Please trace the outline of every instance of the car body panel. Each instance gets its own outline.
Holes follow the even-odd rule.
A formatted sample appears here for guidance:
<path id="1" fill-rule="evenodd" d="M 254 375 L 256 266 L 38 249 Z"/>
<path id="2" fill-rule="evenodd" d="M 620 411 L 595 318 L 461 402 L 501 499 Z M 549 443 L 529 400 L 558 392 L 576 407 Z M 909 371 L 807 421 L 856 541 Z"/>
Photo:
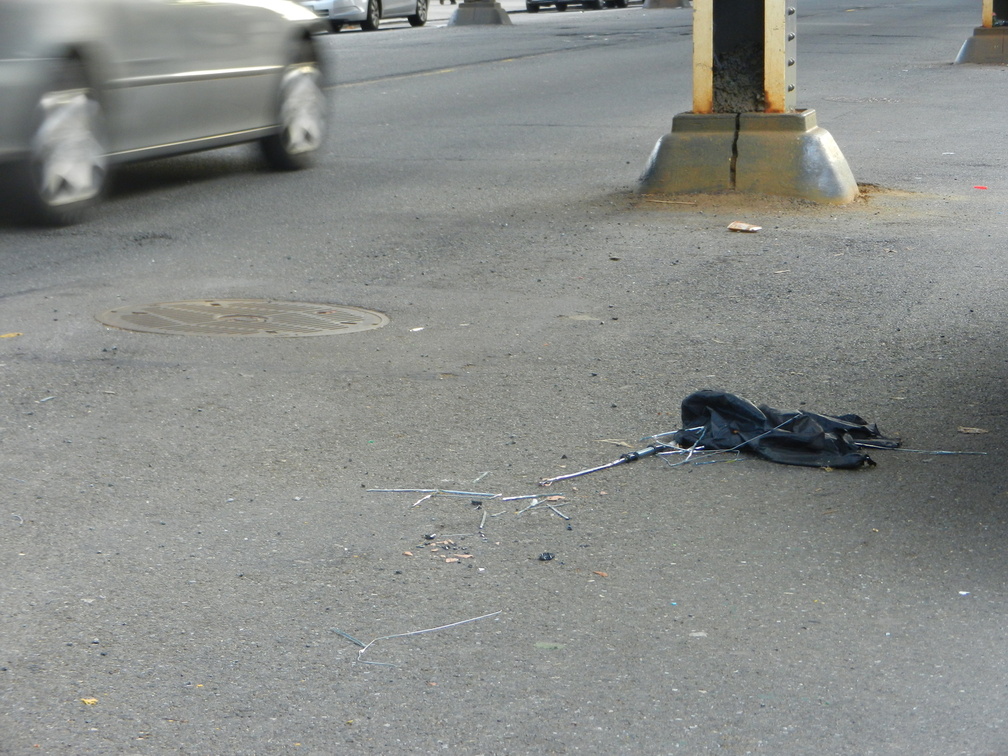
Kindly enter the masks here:
<path id="1" fill-rule="evenodd" d="M 277 128 L 275 98 L 285 66 L 291 63 L 299 42 L 310 32 L 321 30 L 317 17 L 300 4 L 286 0 L 20 0 L 0 1 L 0 161 L 26 154 L 38 95 L 49 85 L 56 62 L 71 58 L 81 60 L 106 112 L 109 157 L 116 161 L 202 148 L 249 139 Z"/>
<path id="2" fill-rule="evenodd" d="M 367 10 L 368 0 L 304 0 L 303 5 L 316 13 L 319 17 L 332 21 L 351 23 L 358 23 L 367 19 Z M 381 0 L 381 19 L 406 17 L 417 13 L 417 0 Z"/>

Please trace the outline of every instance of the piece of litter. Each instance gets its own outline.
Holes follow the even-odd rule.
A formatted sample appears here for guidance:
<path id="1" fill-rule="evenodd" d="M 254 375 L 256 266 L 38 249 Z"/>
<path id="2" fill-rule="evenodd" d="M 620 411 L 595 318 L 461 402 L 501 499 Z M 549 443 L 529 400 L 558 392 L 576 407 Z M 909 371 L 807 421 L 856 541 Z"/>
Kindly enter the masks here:
<path id="1" fill-rule="evenodd" d="M 410 329 L 410 332 L 418 332 L 424 330 L 424 327 L 416 327 Z"/>
<path id="2" fill-rule="evenodd" d="M 697 631 L 699 632 L 694 632 L 690 633 L 690 637 L 707 637 L 707 633 L 702 631 Z"/>
<path id="3" fill-rule="evenodd" d="M 966 596 L 970 595 L 970 592 L 968 591 L 959 591 L 959 595 L 962 596 Z"/>
<path id="4" fill-rule="evenodd" d="M 989 432 L 987 429 L 972 427 L 958 426 L 958 433 L 969 434 L 985 434 Z"/>
<path id="5" fill-rule="evenodd" d="M 760 231 L 762 228 L 761 226 L 739 221 L 734 221 L 729 224 L 727 228 L 732 231 L 752 233 Z"/>
<path id="6" fill-rule="evenodd" d="M 411 557 L 415 555 L 410 551 L 404 551 L 403 550 L 402 555 L 406 556 L 410 556 Z"/>
<path id="7" fill-rule="evenodd" d="M 10 333 L 0 334 L 0 338 L 11 338 L 18 337 L 24 334 L 20 332 L 8 332 Z"/>
<path id="8" fill-rule="evenodd" d="M 81 698 L 80 701 L 86 705 L 95 705 L 99 702 L 97 698 L 90 697 L 88 698 Z"/>
<path id="9" fill-rule="evenodd" d="M 593 574 L 605 578 L 609 577 L 607 573 L 603 571 L 593 571 Z"/>
<path id="10" fill-rule="evenodd" d="M 987 190 L 988 188 L 987 186 L 981 185 L 976 185 L 972 188 L 980 190 Z"/>
<path id="11" fill-rule="evenodd" d="M 544 562 L 553 560 L 556 556 L 552 553 L 548 552 L 544 552 L 538 556 L 539 561 L 544 561 Z"/>

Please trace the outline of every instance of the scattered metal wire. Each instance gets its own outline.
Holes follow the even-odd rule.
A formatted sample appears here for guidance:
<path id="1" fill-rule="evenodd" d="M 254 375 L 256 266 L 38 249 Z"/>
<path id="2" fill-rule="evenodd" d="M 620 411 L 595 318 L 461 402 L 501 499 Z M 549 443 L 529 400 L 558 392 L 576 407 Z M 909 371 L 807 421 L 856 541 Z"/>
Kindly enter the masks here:
<path id="1" fill-rule="evenodd" d="M 395 665 L 383 662 L 377 662 L 362 660 L 361 656 L 372 646 L 379 641 L 412 636 L 449 629 L 502 614 L 502 609 L 494 612 L 471 618 L 435 627 L 401 633 L 392 634 L 376 638 L 366 643 L 338 628 L 330 628 L 333 632 L 348 640 L 359 647 L 357 662 L 362 663 L 383 666 L 395 666 Z"/>
<path id="2" fill-rule="evenodd" d="M 989 452 L 979 451 L 962 451 L 936 450 L 916 449 L 873 444 L 869 442 L 863 442 L 859 441 L 854 444 L 862 448 L 880 449 L 904 452 L 934 455 L 979 455 L 986 456 Z"/>
<path id="3" fill-rule="evenodd" d="M 479 497 L 483 498 L 496 499 L 500 497 L 501 493 L 495 493 L 462 491 L 443 489 L 412 489 L 408 488 L 388 489 L 382 489 L 376 488 L 367 490 L 373 493 L 381 492 L 388 493 L 421 493 L 426 494 L 412 504 L 414 508 L 437 495 L 441 495 L 461 497 Z"/>
<path id="4" fill-rule="evenodd" d="M 658 453 L 669 467 L 676 467 L 687 464 L 693 457 L 696 452 L 704 450 L 704 447 L 700 443 L 706 432 L 706 426 L 699 426 L 701 427 L 688 429 L 690 431 L 695 431 L 699 430 L 700 434 L 690 447 L 682 448 L 679 447 Z M 685 457 L 681 460 L 673 463 L 664 458 L 671 455 L 681 455 L 685 453 Z M 667 433 L 658 435 L 670 435 Z"/>

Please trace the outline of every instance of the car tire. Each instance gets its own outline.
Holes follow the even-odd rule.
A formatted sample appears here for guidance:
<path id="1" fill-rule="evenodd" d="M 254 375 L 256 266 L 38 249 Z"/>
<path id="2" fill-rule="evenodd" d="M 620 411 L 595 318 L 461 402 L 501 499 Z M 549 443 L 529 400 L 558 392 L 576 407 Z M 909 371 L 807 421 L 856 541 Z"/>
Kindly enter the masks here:
<path id="1" fill-rule="evenodd" d="M 428 0 L 417 0 L 416 5 L 416 13 L 407 17 L 409 24 L 413 27 L 420 27 L 426 24 L 428 15 Z"/>
<path id="2" fill-rule="evenodd" d="M 276 100 L 277 131 L 261 140 L 260 144 L 266 161 L 272 169 L 288 171 L 306 168 L 313 164 L 325 139 L 328 117 L 328 104 L 322 88 L 321 72 L 311 44 L 306 42 L 299 60 L 287 66 L 281 78 Z"/>
<path id="3" fill-rule="evenodd" d="M 329 23 L 329 27 L 332 33 L 339 33 L 342 29 L 344 25 L 343 21 L 330 20 Z"/>
<path id="4" fill-rule="evenodd" d="M 556 2 L 555 7 L 558 12 L 562 12 L 566 11 L 568 7 L 568 3 L 564 2 Z"/>
<path id="5" fill-rule="evenodd" d="M 24 221 L 53 226 L 65 226 L 81 221 L 89 208 L 99 201 L 107 185 L 108 169 L 104 112 L 96 91 L 90 87 L 84 64 L 76 59 L 57 61 L 47 87 L 38 97 L 28 156 L 13 167 L 10 176 L 11 201 Z"/>
<path id="6" fill-rule="evenodd" d="M 529 13 L 537 13 L 540 8 L 538 4 L 526 2 L 526 11 Z"/>
<path id="7" fill-rule="evenodd" d="M 375 31 L 379 28 L 381 17 L 381 13 L 379 0 L 368 0 L 366 20 L 361 21 L 360 26 L 363 31 Z"/>

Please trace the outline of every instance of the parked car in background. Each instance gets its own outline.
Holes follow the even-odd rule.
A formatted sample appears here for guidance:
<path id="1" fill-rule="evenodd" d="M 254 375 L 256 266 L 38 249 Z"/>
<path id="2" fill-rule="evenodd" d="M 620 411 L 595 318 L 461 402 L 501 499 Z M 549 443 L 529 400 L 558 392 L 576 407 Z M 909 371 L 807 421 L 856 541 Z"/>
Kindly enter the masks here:
<path id="1" fill-rule="evenodd" d="M 588 9 L 600 9 L 604 7 L 611 7 L 624 8 L 628 7 L 628 0 L 526 0 L 526 10 L 530 13 L 536 13 L 543 7 L 554 6 L 558 12 L 566 11 L 569 5 L 579 5 L 583 8 Z"/>
<path id="2" fill-rule="evenodd" d="M 302 0 L 303 5 L 315 12 L 320 18 L 327 20 L 331 31 L 338 32 L 347 24 L 359 24 L 361 29 L 367 31 L 378 30 L 381 20 L 392 18 L 406 18 L 411 26 L 418 27 L 426 24 L 428 13 L 428 0 Z"/>
<path id="3" fill-rule="evenodd" d="M 270 166 L 290 171 L 308 165 L 323 143 L 328 115 L 319 52 L 313 36 L 322 26 L 316 16 L 294 0 L 44 0 L 1 0 L 0 5 L 0 174 L 5 192 L 24 217 L 51 224 L 73 223 L 103 195 L 111 165 L 257 140 Z"/>

